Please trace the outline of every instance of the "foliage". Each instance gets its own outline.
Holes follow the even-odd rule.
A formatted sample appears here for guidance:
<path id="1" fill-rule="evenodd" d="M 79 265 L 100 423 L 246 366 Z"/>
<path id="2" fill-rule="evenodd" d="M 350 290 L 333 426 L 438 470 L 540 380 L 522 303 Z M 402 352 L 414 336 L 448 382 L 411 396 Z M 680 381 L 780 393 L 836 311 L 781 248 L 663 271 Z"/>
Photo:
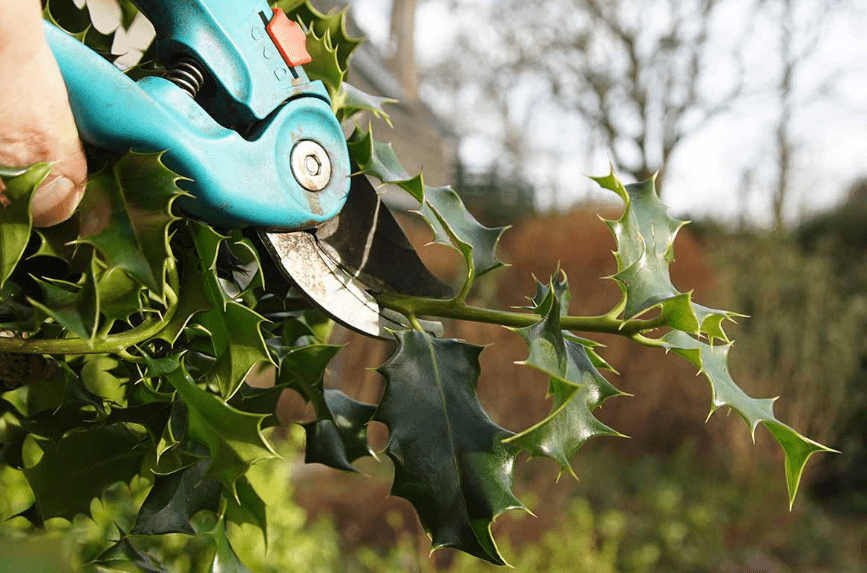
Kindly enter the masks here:
<path id="1" fill-rule="evenodd" d="M 490 531 L 492 521 L 505 510 L 524 507 L 511 491 L 518 451 L 554 458 L 569 473 L 571 458 L 591 436 L 619 434 L 596 420 L 592 411 L 618 392 L 599 371 L 609 369 L 594 343 L 570 331 L 613 333 L 684 356 L 708 379 L 713 394 L 711 412 L 725 405 L 741 414 L 753 434 L 761 422 L 784 448 L 790 505 L 809 455 L 825 448 L 775 419 L 771 400 L 752 399 L 737 386 L 726 370 L 730 343 L 722 324 L 734 314 L 697 305 L 672 285 L 668 272 L 675 235 L 684 223 L 668 216 L 651 181 L 624 186 L 613 173 L 595 180 L 625 202 L 621 219 L 607 222 L 617 240 L 617 280 L 624 296 L 610 312 L 596 317 L 568 316 L 569 288 L 563 273 L 538 284 L 528 307 L 511 312 L 472 307 L 465 302 L 478 277 L 503 265 L 495 253 L 503 228 L 487 228 L 476 221 L 450 187 L 432 187 L 403 170 L 391 146 L 376 141 L 370 131 L 357 126 L 348 139 L 349 152 L 362 173 L 403 189 L 419 202 L 418 214 L 430 225 L 434 241 L 451 246 L 463 256 L 465 268 L 456 298 L 444 301 L 389 294 L 378 294 L 379 304 L 405 315 L 415 329 L 394 333 L 397 350 L 381 369 L 387 392 L 378 405 L 359 403 L 323 386 L 324 370 L 339 348 L 328 344 L 330 321 L 278 282 L 264 282 L 269 264 L 239 230 L 218 230 L 187 218 L 175 208 L 178 176 L 164 166 L 159 153 L 130 153 L 110 159 L 91 179 L 76 218 L 52 228 L 33 231 L 28 201 L 48 166 L 1 170 L 9 204 L 3 211 L 1 327 L 11 335 L 0 339 L 9 391 L 0 402 L 0 459 L 11 473 L 28 481 L 30 505 L 11 509 L 36 528 L 98 514 L 97 507 L 122 490 L 130 517 L 102 538 L 115 540 L 89 550 L 89 566 L 106 569 L 173 570 L 172 560 L 190 559 L 212 571 L 243 570 L 232 530 L 259 529 L 266 544 L 273 540 L 274 517 L 267 512 L 264 486 L 253 478 L 257 467 L 277 463 L 273 435 L 280 423 L 275 412 L 283 392 L 292 390 L 312 404 L 317 419 L 306 427 L 307 459 L 349 470 L 354 459 L 369 454 L 364 427 L 373 419 L 389 426 L 388 456 L 396 463 L 392 492 L 412 502 L 435 547 L 454 547 L 495 564 L 505 563 Z M 529 346 L 526 365 L 546 373 L 554 403 L 548 417 L 516 434 L 497 425 L 487 416 L 475 393 L 481 347 L 435 338 L 420 328 L 421 315 L 490 322 L 514 328 Z M 315 63 L 308 68 L 309 77 L 322 80 L 334 98 L 335 114 L 347 122 L 361 109 L 384 115 L 382 101 L 345 86 L 342 82 L 355 41 L 346 37 L 342 13 L 321 14 L 304 1 L 277 3 L 306 28 Z M 156 550 L 154 537 L 192 534 L 200 552 Z M 259 390 L 243 383 L 249 372 L 263 364 L 276 367 L 276 386 Z"/>

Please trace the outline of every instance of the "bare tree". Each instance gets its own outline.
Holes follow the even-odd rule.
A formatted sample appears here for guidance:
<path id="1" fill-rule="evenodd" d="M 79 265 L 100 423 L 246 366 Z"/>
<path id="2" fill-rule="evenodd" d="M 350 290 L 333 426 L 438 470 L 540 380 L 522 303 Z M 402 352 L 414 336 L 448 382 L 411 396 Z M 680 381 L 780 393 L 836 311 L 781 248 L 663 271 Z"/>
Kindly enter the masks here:
<path id="1" fill-rule="evenodd" d="M 777 166 L 777 173 L 772 196 L 772 208 L 776 230 L 781 230 L 785 224 L 785 207 L 790 191 L 794 158 L 799 146 L 793 134 L 793 125 L 799 103 L 816 99 L 825 88 L 821 86 L 818 93 L 809 94 L 796 100 L 796 84 L 798 77 L 809 63 L 816 50 L 824 30 L 824 26 L 835 0 L 828 0 L 805 3 L 797 3 L 792 0 L 778 0 L 780 31 L 780 76 L 776 91 L 779 108 L 775 132 L 775 150 Z M 804 6 L 808 6 L 810 13 L 805 14 Z M 797 10 L 796 4 L 800 5 L 801 11 Z"/>
<path id="2" fill-rule="evenodd" d="M 520 76 L 537 83 L 540 93 L 550 97 L 565 110 L 577 112 L 610 152 L 619 169 L 640 180 L 659 172 L 659 184 L 674 151 L 683 139 L 726 110 L 740 96 L 743 85 L 739 58 L 734 54 L 728 58 L 730 80 L 722 90 L 712 91 L 705 84 L 706 76 L 719 72 L 719 64 L 710 58 L 720 56 L 719 48 L 711 48 L 714 11 L 730 0 L 560 0 L 541 3 L 522 0 L 504 0 L 495 5 L 487 23 L 471 22 L 464 31 L 465 41 L 455 59 L 470 59 L 465 50 L 470 49 L 476 66 L 460 71 L 460 62 L 450 61 L 430 76 L 440 82 L 443 75 L 463 73 L 467 79 L 485 86 L 484 92 L 504 96 Z M 470 0 L 451 0 L 455 9 L 472 4 Z M 737 33 L 747 35 L 746 26 Z"/>

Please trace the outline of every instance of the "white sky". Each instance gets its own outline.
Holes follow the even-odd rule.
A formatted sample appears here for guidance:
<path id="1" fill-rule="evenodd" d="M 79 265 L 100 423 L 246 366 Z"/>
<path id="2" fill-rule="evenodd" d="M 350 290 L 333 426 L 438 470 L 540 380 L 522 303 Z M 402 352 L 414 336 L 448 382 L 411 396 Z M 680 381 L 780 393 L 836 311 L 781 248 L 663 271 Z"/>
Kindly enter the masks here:
<path id="1" fill-rule="evenodd" d="M 830 17 L 827 29 L 809 66 L 804 69 L 800 84 L 806 94 L 819 83 L 830 80 L 836 95 L 823 101 L 798 107 L 793 129 L 799 141 L 793 173 L 794 182 L 786 213 L 790 220 L 834 204 L 854 179 L 867 173 L 867 35 L 867 1 L 843 1 L 844 8 Z M 770 223 L 770 184 L 774 176 L 773 122 L 775 105 L 768 89 L 767 77 L 775 72 L 776 41 L 771 35 L 757 35 L 750 47 L 747 69 L 753 82 L 753 96 L 740 102 L 733 110 L 684 140 L 673 156 L 666 178 L 666 201 L 676 215 L 711 216 L 732 221 L 745 209 L 752 220 L 764 224 Z M 547 181 L 539 191 L 539 207 L 564 207 L 593 193 L 591 186 L 579 176 L 585 173 L 600 174 L 607 170 L 608 151 L 580 136 L 580 123 L 518 85 L 512 97 L 532 101 L 533 129 L 526 136 L 537 153 L 527 174 L 533 181 Z M 449 51 L 459 24 L 455 15 L 446 7 L 446 0 L 419 1 L 416 32 L 417 54 L 421 65 L 464 56 Z M 352 0 L 354 17 L 373 41 L 382 47 L 388 39 L 389 0 Z M 469 165 L 483 168 L 497 156 L 496 127 L 466 136 L 461 147 L 461 156 Z M 747 4 L 733 3 L 719 19 L 719 26 L 736 26 L 751 16 L 743 11 Z M 744 197 L 739 190 L 745 168 L 754 170 L 751 191 Z M 483 15 L 489 0 L 479 0 L 479 13 Z M 758 22 L 758 26 L 774 30 L 774 22 Z M 559 187 L 555 206 L 552 188 Z M 562 152 L 554 154 L 549 151 L 556 148 Z M 436 108 L 444 102 L 431 102 Z"/>

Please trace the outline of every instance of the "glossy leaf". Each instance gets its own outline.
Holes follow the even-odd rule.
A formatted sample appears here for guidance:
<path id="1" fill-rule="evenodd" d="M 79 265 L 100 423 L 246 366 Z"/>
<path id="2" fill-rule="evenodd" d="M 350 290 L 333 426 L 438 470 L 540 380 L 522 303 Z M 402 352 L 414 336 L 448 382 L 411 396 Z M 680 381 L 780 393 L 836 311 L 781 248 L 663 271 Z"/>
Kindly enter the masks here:
<path id="1" fill-rule="evenodd" d="M 256 461 L 277 456 L 262 434 L 260 424 L 266 416 L 242 412 L 224 403 L 216 396 L 198 387 L 183 367 L 166 375 L 166 379 L 174 386 L 187 408 L 188 425 L 186 431 L 187 437 L 204 445 L 208 448 L 211 460 L 206 476 L 219 480 L 235 497 L 236 493 L 235 483 L 248 469 Z"/>
<path id="2" fill-rule="evenodd" d="M 337 95 L 332 99 L 332 107 L 338 119 L 343 122 L 351 118 L 356 114 L 363 111 L 369 111 L 375 116 L 387 121 L 391 126 L 388 114 L 384 111 L 383 106 L 390 103 L 397 103 L 397 100 L 386 97 L 381 97 L 370 94 L 350 84 L 343 82 Z"/>
<path id="3" fill-rule="evenodd" d="M 193 515 L 202 510 L 218 511 L 222 486 L 217 480 L 204 478 L 210 462 L 207 458 L 182 470 L 166 475 L 156 475 L 151 490 L 141 506 L 131 534 L 156 534 L 177 533 L 196 534 L 189 522 Z"/>
<path id="4" fill-rule="evenodd" d="M 89 179 L 87 190 L 81 202 L 82 220 L 82 233 L 80 241 L 94 246 L 105 258 L 109 266 L 122 268 L 128 275 L 159 295 L 163 292 L 164 269 L 171 254 L 168 241 L 168 226 L 178 218 L 171 213 L 172 202 L 183 193 L 175 184 L 179 177 L 163 165 L 158 154 L 146 154 L 130 152 L 109 165 L 99 174 Z"/>
<path id="5" fill-rule="evenodd" d="M 213 560 L 209 569 L 209 573 L 251 573 L 249 569 L 241 562 L 231 545 L 226 534 L 224 521 L 222 519 L 218 524 L 214 531 L 208 534 L 215 546 L 215 554 Z"/>
<path id="6" fill-rule="evenodd" d="M 207 379 L 216 382 L 224 399 L 229 399 L 238 389 L 249 372 L 258 364 L 272 361 L 259 327 L 264 318 L 247 307 L 235 302 L 227 302 L 223 310 L 213 309 L 200 316 L 197 320 L 208 329 L 212 337 L 216 362 L 207 375 Z"/>
<path id="7" fill-rule="evenodd" d="M 667 326 L 695 335 L 702 334 L 727 341 L 721 322 L 739 315 L 730 312 L 712 309 L 692 303 L 691 294 L 678 291 L 671 282 L 669 266 L 674 260 L 674 243 L 677 233 L 687 222 L 672 218 L 656 193 L 654 177 L 640 183 L 625 185 L 615 176 L 613 170 L 606 176 L 592 178 L 602 187 L 618 194 L 625 204 L 624 211 L 619 220 L 605 220 L 617 242 L 616 260 L 618 271 L 613 277 L 621 287 L 625 298 L 624 316 L 628 319 L 636 317 L 654 308 L 659 308 Z"/>
<path id="8" fill-rule="evenodd" d="M 764 424 L 782 447 L 785 455 L 785 470 L 789 496 L 790 508 L 794 502 L 805 465 L 811 455 L 819 451 L 836 452 L 831 449 L 801 435 L 793 429 L 777 420 L 773 412 L 773 404 L 776 399 L 758 399 L 748 396 L 733 380 L 728 369 L 728 355 L 731 348 L 731 344 L 710 346 L 681 332 L 672 331 L 659 340 L 665 349 L 673 351 L 691 362 L 710 383 L 712 403 L 708 417 L 721 407 L 727 406 L 736 411 L 749 425 L 752 438 L 755 440 L 755 431 L 759 423 Z"/>
<path id="9" fill-rule="evenodd" d="M 37 280 L 43 291 L 44 296 L 42 302 L 28 299 L 32 306 L 40 310 L 53 319 L 66 330 L 81 338 L 93 343 L 99 323 L 100 315 L 100 303 L 96 281 L 96 274 L 98 270 L 98 264 L 95 258 L 91 260 L 90 268 L 85 272 L 80 285 L 69 285 L 59 286 L 60 283 L 53 284 L 49 282 Z"/>
<path id="10" fill-rule="evenodd" d="M 237 500 L 231 498 L 227 499 L 226 514 L 226 520 L 240 525 L 245 523 L 254 525 L 261 531 L 266 548 L 268 543 L 267 528 L 267 506 L 246 477 L 241 477 L 236 484 Z"/>
<path id="11" fill-rule="evenodd" d="M 22 470 L 36 498 L 36 504 L 43 519 L 62 517 L 70 520 L 78 513 L 89 515 L 91 499 L 100 495 L 106 487 L 118 482 L 129 480 L 139 472 L 146 450 L 138 447 L 139 439 L 122 425 L 116 424 L 69 433 L 54 446 L 44 444 L 44 454 L 35 466 Z"/>
<path id="12" fill-rule="evenodd" d="M 543 318 L 533 326 L 514 330 L 526 341 L 530 352 L 528 358 L 521 363 L 545 373 L 549 379 L 549 391 L 553 398 L 552 408 L 547 417 L 530 428 L 510 437 L 506 441 L 522 448 L 534 456 L 546 456 L 558 462 L 562 469 L 574 475 L 569 459 L 590 439 L 599 436 L 623 436 L 596 419 L 591 413 L 610 397 L 624 394 L 612 385 L 597 371 L 583 345 L 570 338 L 566 338 L 560 326 L 561 306 L 558 293 L 568 294 L 568 285 L 563 274 L 561 281 L 553 278 L 540 297 L 539 292 L 533 299 L 537 312 L 544 312 Z"/>
<path id="13" fill-rule="evenodd" d="M 366 426 L 376 412 L 376 406 L 356 401 L 338 390 L 326 389 L 323 393 L 325 401 L 331 414 L 332 419 L 322 419 L 303 424 L 306 434 L 305 463 L 320 463 L 341 470 L 353 472 L 357 471 L 352 464 L 358 458 L 374 454 L 368 443 Z"/>
<path id="14" fill-rule="evenodd" d="M 511 434 L 492 422 L 478 402 L 476 387 L 480 370 L 478 358 L 482 348 L 455 340 L 434 339 L 422 331 L 397 332 L 398 350 L 379 370 L 386 380 L 386 390 L 374 418 L 389 427 L 389 439 L 385 450 L 394 463 L 395 473 L 392 494 L 405 498 L 413 504 L 425 529 L 431 537 L 434 549 L 446 546 L 459 549 L 496 564 L 505 564 L 489 530 L 494 518 L 509 509 L 524 507 L 511 491 L 516 448 L 501 441 Z"/>
<path id="15" fill-rule="evenodd" d="M 330 361 L 342 347 L 333 345 L 319 344 L 313 344 L 289 350 L 281 361 L 277 377 L 278 385 L 285 385 L 296 391 L 307 401 L 311 403 L 319 419 L 331 419 L 331 415 L 326 402 L 322 382 L 326 367 Z"/>
<path id="16" fill-rule="evenodd" d="M 33 193 L 41 184 L 50 171 L 49 164 L 42 163 L 26 168 L 9 168 L 0 166 L 0 179 L 5 187 L 0 202 L 0 266 L 0 287 L 2 287 L 14 270 L 28 243 L 32 226 L 32 218 L 30 206 Z"/>

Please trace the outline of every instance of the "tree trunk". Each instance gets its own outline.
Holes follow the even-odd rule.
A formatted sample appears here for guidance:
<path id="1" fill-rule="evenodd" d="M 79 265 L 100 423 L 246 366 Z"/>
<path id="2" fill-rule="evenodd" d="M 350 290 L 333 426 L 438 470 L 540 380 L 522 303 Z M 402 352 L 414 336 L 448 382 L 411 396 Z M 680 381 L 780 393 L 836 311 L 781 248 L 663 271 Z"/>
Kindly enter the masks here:
<path id="1" fill-rule="evenodd" d="M 414 35 L 417 0 L 393 0 L 390 24 L 390 30 L 392 45 L 394 52 L 390 59 L 391 68 L 404 88 L 404 97 L 408 100 L 418 99 L 418 74 L 415 55 Z"/>

